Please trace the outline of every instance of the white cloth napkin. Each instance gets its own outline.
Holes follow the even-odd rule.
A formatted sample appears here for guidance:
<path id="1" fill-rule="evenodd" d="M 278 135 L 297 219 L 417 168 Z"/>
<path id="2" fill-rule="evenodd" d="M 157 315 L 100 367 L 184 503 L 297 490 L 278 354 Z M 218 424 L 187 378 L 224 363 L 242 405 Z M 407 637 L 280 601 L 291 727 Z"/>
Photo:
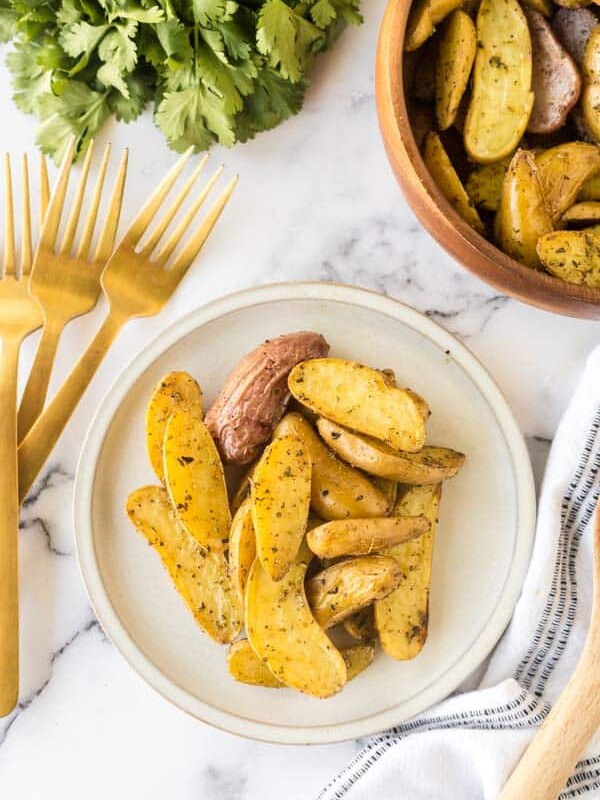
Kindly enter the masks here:
<path id="1" fill-rule="evenodd" d="M 590 356 L 583 376 L 559 427 L 551 449 L 541 493 L 536 538 L 530 568 L 512 621 L 493 655 L 478 689 L 453 697 L 404 724 L 370 739 L 352 762 L 319 794 L 318 800 L 488 800 L 494 800 L 526 747 L 575 668 L 587 631 L 591 607 L 592 579 L 592 514 L 600 493 L 600 347 Z M 561 798 L 600 798 L 600 731 L 583 755 Z"/>

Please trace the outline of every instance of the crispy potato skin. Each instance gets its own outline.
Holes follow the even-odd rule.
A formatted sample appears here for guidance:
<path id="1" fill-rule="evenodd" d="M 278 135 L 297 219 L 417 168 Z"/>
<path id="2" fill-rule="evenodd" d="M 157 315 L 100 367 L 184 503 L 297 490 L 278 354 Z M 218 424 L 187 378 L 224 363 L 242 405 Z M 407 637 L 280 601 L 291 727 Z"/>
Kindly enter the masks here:
<path id="1" fill-rule="evenodd" d="M 466 89 L 476 53 L 476 34 L 475 27 L 470 17 L 462 10 L 456 9 L 445 23 L 440 40 L 436 71 L 435 95 L 436 105 L 436 114 L 440 130 L 446 130 L 454 123 L 462 98 Z"/>
<path id="2" fill-rule="evenodd" d="M 423 447 L 425 439 L 425 427 L 420 405 L 408 391 L 391 386 L 380 371 L 355 362 L 337 358 L 309 360 L 297 365 L 290 373 L 288 384 L 294 397 L 317 413 L 348 427 L 387 442 L 394 447 L 416 453 Z"/>
<path id="3" fill-rule="evenodd" d="M 338 692 L 347 682 L 347 671 L 343 658 L 313 617 L 306 598 L 304 583 L 308 561 L 307 549 L 290 568 L 281 581 L 273 581 L 263 567 L 259 559 L 255 560 L 249 576 L 246 594 L 246 627 L 248 638 L 257 655 L 265 662 L 272 673 L 285 684 L 305 693 L 320 697 L 328 697 Z"/>
<path id="4" fill-rule="evenodd" d="M 419 0 L 412 9 L 407 28 L 404 48 L 409 52 L 418 49 L 434 32 L 436 26 L 449 14 L 461 5 L 462 0 Z"/>
<path id="5" fill-rule="evenodd" d="M 404 484 L 417 484 L 436 483 L 456 475 L 465 460 L 464 454 L 447 448 L 426 446 L 418 453 L 413 454 L 397 451 L 374 439 L 353 432 L 324 418 L 318 418 L 317 427 L 320 435 L 336 454 L 352 465 L 374 475 Z"/>
<path id="6" fill-rule="evenodd" d="M 530 133 L 549 134 L 561 128 L 565 123 L 570 111 L 578 101 L 582 87 L 581 78 L 574 62 L 555 36 L 550 25 L 541 14 L 530 8 L 524 8 L 531 36 L 533 63 L 532 83 L 535 99 L 527 129 Z"/>
<path id="7" fill-rule="evenodd" d="M 600 223 L 600 202 L 591 200 L 576 203 L 562 215 L 562 221 L 567 223 L 571 222 Z"/>
<path id="8" fill-rule="evenodd" d="M 392 505 L 386 497 L 365 475 L 339 460 L 321 440 L 305 418 L 294 412 L 290 412 L 282 419 L 275 431 L 275 437 L 291 434 L 301 439 L 308 448 L 312 463 L 311 488 L 311 506 L 316 515 L 322 519 L 327 520 L 354 518 L 381 517 L 386 515 L 391 511 Z"/>
<path id="9" fill-rule="evenodd" d="M 233 518 L 229 538 L 229 570 L 233 584 L 242 603 L 244 596 L 249 572 L 256 557 L 256 538 L 252 516 L 252 504 L 249 497 L 242 504 Z"/>
<path id="10" fill-rule="evenodd" d="M 583 66 L 586 46 L 592 32 L 598 25 L 598 19 L 590 9 L 584 8 L 569 9 L 565 8 L 558 8 L 552 19 L 552 26 L 559 40 L 573 59 L 578 67 Z"/>
<path id="11" fill-rule="evenodd" d="M 534 156 L 528 151 L 518 150 L 511 162 L 504 180 L 500 205 L 495 219 L 495 234 L 498 245 L 506 253 L 532 267 L 539 268 L 540 262 L 536 248 L 538 239 L 553 230 L 552 220 L 548 212 Z"/>
<path id="12" fill-rule="evenodd" d="M 289 399 L 287 380 L 290 370 L 301 361 L 326 356 L 330 348 L 322 335 L 312 332 L 298 332 L 281 336 L 265 342 L 243 358 L 228 377 L 214 404 L 207 413 L 205 422 L 216 442 L 222 456 L 226 461 L 239 464 L 249 463 L 257 457 L 284 413 Z"/>
<path id="13" fill-rule="evenodd" d="M 443 195 L 461 217 L 480 233 L 484 234 L 484 227 L 477 211 L 471 201 L 454 168 L 438 134 L 432 130 L 426 137 L 423 158 L 428 169 Z"/>
<path id="14" fill-rule="evenodd" d="M 398 516 L 420 514 L 427 517 L 431 524 L 430 530 L 420 538 L 392 547 L 387 553 L 397 561 L 402 577 L 400 584 L 392 593 L 374 604 L 375 623 L 384 651 L 393 658 L 400 660 L 412 659 L 420 652 L 426 640 L 428 631 L 429 599 L 434 538 L 441 492 L 441 484 L 407 487 L 400 496 L 394 511 Z"/>
<path id="15" fill-rule="evenodd" d="M 307 543 L 312 552 L 321 558 L 335 558 L 345 555 L 366 555 L 383 551 L 392 546 L 422 535 L 430 529 L 430 523 L 424 516 L 396 517 L 374 519 L 332 521 L 312 529 L 307 535 Z"/>
<path id="16" fill-rule="evenodd" d="M 252 685 L 268 688 L 282 688 L 286 686 L 273 675 L 264 661 L 258 657 L 247 639 L 241 639 L 229 646 L 227 657 L 227 664 L 230 674 L 236 681 Z"/>
<path id="17" fill-rule="evenodd" d="M 312 464 L 308 448 L 300 438 L 291 435 L 274 438 L 263 454 L 251 480 L 251 501 L 257 553 L 264 568 L 274 580 L 280 580 L 285 574 L 297 555 L 306 529 L 310 505 Z"/>
<path id="18" fill-rule="evenodd" d="M 583 64 L 583 89 L 581 99 L 581 109 L 586 130 L 595 141 L 600 144 L 600 24 L 592 31 L 585 49 Z"/>
<path id="19" fill-rule="evenodd" d="M 469 158 L 478 163 L 494 163 L 513 153 L 527 126 L 534 100 L 531 89 L 532 71 L 532 59 L 531 40 L 525 16 L 517 0 L 482 0 L 477 17 L 477 39 L 478 45 L 473 74 L 473 89 L 464 131 L 464 145 Z"/>
<path id="20" fill-rule="evenodd" d="M 165 489 L 161 487 L 147 486 L 132 492 L 127 501 L 127 513 L 132 523 L 158 553 L 176 588 L 202 630 L 218 643 L 228 643 L 238 635 L 242 624 L 242 606 L 230 582 L 227 563 L 222 551 L 205 548 L 178 523 Z"/>
<path id="21" fill-rule="evenodd" d="M 164 460 L 163 464 L 169 496 L 177 517 L 182 525 L 205 547 L 223 550 L 227 545 L 231 523 L 231 518 L 223 469 L 218 452 L 206 425 L 196 416 L 187 412 L 178 412 L 169 417 L 164 440 Z"/>
<path id="22" fill-rule="evenodd" d="M 580 191 L 586 182 L 600 171 L 600 147 L 593 144 L 581 142 L 569 142 L 546 150 L 536 156 L 536 162 L 544 199 L 552 220 L 556 223 L 567 209 L 575 202 Z"/>
<path id="23" fill-rule="evenodd" d="M 498 162 L 477 167 L 469 174 L 465 186 L 467 192 L 472 202 L 477 206 L 489 211 L 497 211 L 500 205 L 503 183 L 511 158 L 507 158 Z"/>
<path id="24" fill-rule="evenodd" d="M 324 628 L 332 627 L 350 616 L 363 607 L 378 599 L 385 597 L 399 585 L 402 575 L 400 567 L 395 559 L 388 556 L 378 555 L 370 555 L 353 558 L 333 564 L 311 578 L 306 583 L 306 594 L 315 620 Z"/>
<path id="25" fill-rule="evenodd" d="M 600 225 L 595 227 L 577 231 L 557 231 L 541 238 L 538 243 L 538 253 L 541 261 L 549 272 L 565 281 L 594 288 L 600 288 Z"/>
<path id="26" fill-rule="evenodd" d="M 150 463 L 158 479 L 164 484 L 163 457 L 163 442 L 168 419 L 176 411 L 188 411 L 202 418 L 202 392 L 197 382 L 189 373 L 181 371 L 173 371 L 163 377 L 155 389 L 148 404 L 146 416 L 146 438 L 147 450 Z"/>

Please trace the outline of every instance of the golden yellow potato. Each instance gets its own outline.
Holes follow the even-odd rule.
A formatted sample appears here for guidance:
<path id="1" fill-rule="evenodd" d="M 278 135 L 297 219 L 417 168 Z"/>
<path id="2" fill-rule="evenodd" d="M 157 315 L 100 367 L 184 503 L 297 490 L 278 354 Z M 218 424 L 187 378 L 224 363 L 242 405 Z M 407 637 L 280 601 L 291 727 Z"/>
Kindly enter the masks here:
<path id="1" fill-rule="evenodd" d="M 247 498 L 240 507 L 233 518 L 229 538 L 229 570 L 233 584 L 237 591 L 241 602 L 243 602 L 248 575 L 256 556 L 256 536 L 253 521 L 251 499 Z"/>
<path id="2" fill-rule="evenodd" d="M 551 274 L 567 282 L 596 288 L 600 288 L 600 225 L 578 231 L 557 231 L 540 238 L 538 245 L 538 254 L 543 265 Z"/>
<path id="3" fill-rule="evenodd" d="M 474 64 L 472 94 L 464 130 L 464 144 L 469 158 L 478 163 L 493 163 L 502 159 L 514 152 L 527 126 L 535 97 L 531 91 L 532 75 L 532 51 L 530 34 L 525 16 L 517 0 L 482 0 L 477 17 L 477 51 Z"/>
<path id="4" fill-rule="evenodd" d="M 441 484 L 408 487 L 401 493 L 393 514 L 412 516 L 416 514 L 425 516 L 431 523 L 430 530 L 419 538 L 396 546 L 385 552 L 397 561 L 402 578 L 398 587 L 386 597 L 374 603 L 375 624 L 384 651 L 393 658 L 400 660 L 412 659 L 420 652 L 426 640 L 428 631 L 429 599 L 434 538 L 441 492 Z"/>
<path id="5" fill-rule="evenodd" d="M 251 480 L 251 498 L 254 527 L 256 534 L 256 551 L 264 568 L 274 580 L 280 580 L 294 561 L 306 529 L 310 504 L 312 465 L 308 447 L 301 439 L 293 435 L 275 437 L 264 451 Z"/>
<path id="6" fill-rule="evenodd" d="M 374 519 L 356 519 L 331 521 L 310 530 L 307 535 L 307 543 L 313 553 L 324 559 L 335 558 L 346 555 L 367 555 L 385 550 L 394 545 L 419 536 L 429 530 L 431 523 L 424 517 L 416 516 L 414 517 L 393 517 Z"/>
<path id="7" fill-rule="evenodd" d="M 461 217 L 479 233 L 483 234 L 485 229 L 481 220 L 449 158 L 438 134 L 432 131 L 427 135 L 423 155 L 424 162 L 443 195 Z"/>
<path id="8" fill-rule="evenodd" d="M 388 556 L 378 555 L 368 555 L 337 562 L 315 575 L 306 582 L 306 595 L 315 620 L 324 628 L 332 627 L 375 600 L 385 597 L 399 585 L 402 576 L 400 567 L 395 559 Z"/>
<path id="9" fill-rule="evenodd" d="M 440 38 L 439 51 L 436 68 L 435 98 L 436 102 L 436 114 L 440 130 L 446 130 L 454 123 L 462 98 L 467 87 L 476 52 L 476 34 L 475 27 L 470 17 L 463 10 L 457 9 L 451 15 L 446 22 Z"/>
<path id="10" fill-rule="evenodd" d="M 600 223 L 600 201 L 583 201 L 575 204 L 568 209 L 562 216 L 562 221 L 567 223 L 571 222 Z"/>
<path id="11" fill-rule="evenodd" d="M 227 664 L 229 672 L 236 681 L 252 685 L 268 688 L 284 688 L 284 684 L 272 674 L 265 662 L 259 658 L 247 639 L 241 639 L 229 646 L 227 657 Z"/>
<path id="12" fill-rule="evenodd" d="M 587 181 L 600 171 L 600 149 L 597 145 L 581 142 L 569 142 L 548 149 L 537 155 L 536 160 L 539 178 L 545 203 L 553 222 L 557 222 L 568 208 L 573 205 Z"/>
<path id="13" fill-rule="evenodd" d="M 408 23 L 404 46 L 406 51 L 413 51 L 420 47 L 434 32 L 437 25 L 450 13 L 461 5 L 462 0 L 418 0 L 412 8 Z"/>
<path id="14" fill-rule="evenodd" d="M 536 248 L 537 242 L 540 237 L 553 230 L 553 224 L 545 204 L 545 200 L 533 154 L 525 150 L 518 150 L 511 162 L 504 180 L 500 205 L 495 218 L 495 236 L 498 246 L 507 254 L 529 266 L 539 269 L 540 263 Z"/>
<path id="15" fill-rule="evenodd" d="M 324 358 L 302 362 L 291 371 L 288 380 L 290 391 L 294 397 L 317 413 L 349 428 L 375 437 L 399 449 L 416 452 L 422 448 L 425 438 L 425 426 L 421 411 L 413 396 L 405 390 L 390 386 L 379 371 L 359 363 L 337 358 Z"/>
<path id="16" fill-rule="evenodd" d="M 372 645 L 366 644 L 354 645 L 341 649 L 340 652 L 346 665 L 347 673 L 347 680 L 349 681 L 353 679 L 362 672 L 373 662 L 375 655 L 375 649 Z"/>
<path id="17" fill-rule="evenodd" d="M 249 641 L 257 654 L 267 665 L 272 673 L 285 684 L 306 693 L 319 697 L 328 697 L 339 691 L 347 682 L 347 671 L 343 658 L 314 618 L 307 601 L 304 586 L 306 571 L 310 558 L 308 548 L 303 547 L 294 563 L 280 581 L 273 581 L 257 558 L 254 563 L 249 575 L 246 593 L 246 629 Z"/>
<path id="18" fill-rule="evenodd" d="M 388 446 L 370 437 L 355 433 L 324 418 L 319 418 L 317 425 L 320 435 L 335 453 L 353 466 L 375 475 L 405 484 L 417 484 L 436 483 L 456 475 L 465 460 L 464 454 L 447 448 L 427 446 L 417 453 L 405 453 L 394 450 Z"/>
<path id="19" fill-rule="evenodd" d="M 379 517 L 389 514 L 393 505 L 383 493 L 364 475 L 338 459 L 321 440 L 307 420 L 296 412 L 290 412 L 282 419 L 275 431 L 275 437 L 290 434 L 295 435 L 305 443 L 310 454 L 312 465 L 311 488 L 311 506 L 316 515 L 325 520 L 353 518 Z"/>
<path id="20" fill-rule="evenodd" d="M 344 620 L 343 625 L 344 629 L 354 638 L 360 641 L 371 642 L 377 641 L 378 635 L 375 625 L 374 616 L 374 608 L 372 604 L 361 609 L 351 616 Z"/>
<path id="21" fill-rule="evenodd" d="M 373 483 L 382 493 L 386 498 L 391 509 L 395 505 L 398 488 L 397 482 L 380 476 L 373 476 Z"/>
<path id="22" fill-rule="evenodd" d="M 242 607 L 230 581 L 227 562 L 221 549 L 204 548 L 177 520 L 164 487 L 147 486 L 132 492 L 127 499 L 127 513 L 134 526 L 157 551 L 177 590 L 187 605 L 201 629 L 218 643 L 228 643 L 238 635 L 242 624 Z"/>
<path id="23" fill-rule="evenodd" d="M 597 174 L 590 178 L 583 184 L 577 197 L 578 201 L 600 201 L 600 174 Z"/>
<path id="24" fill-rule="evenodd" d="M 202 418 L 202 392 L 196 380 L 186 372 L 174 371 L 163 377 L 155 389 L 148 404 L 146 416 L 146 441 L 148 454 L 151 466 L 159 480 L 164 484 L 163 457 L 163 441 L 168 419 L 176 411 L 188 411 Z"/>
<path id="25" fill-rule="evenodd" d="M 583 86 L 581 97 L 581 107 L 585 128 L 590 135 L 596 142 L 600 143 L 600 27 L 596 27 L 592 32 L 586 46 L 582 68 Z"/>
<path id="26" fill-rule="evenodd" d="M 503 183 L 511 158 L 507 158 L 492 164 L 488 164 L 477 167 L 468 176 L 465 186 L 467 193 L 474 204 L 486 210 L 497 211 L 500 205 Z"/>
<path id="27" fill-rule="evenodd" d="M 177 412 L 168 419 L 164 441 L 164 457 L 163 466 L 168 492 L 177 517 L 181 523 L 200 544 L 211 549 L 225 549 L 228 541 L 231 520 L 224 474 L 221 460 L 213 440 L 204 423 L 196 416 L 188 412 Z"/>
<path id="28" fill-rule="evenodd" d="M 249 468 L 245 470 L 239 480 L 239 482 L 231 495 L 230 505 L 231 513 L 234 516 L 246 499 L 250 496 L 250 481 L 258 462 L 258 461 L 252 464 Z"/>
<path id="29" fill-rule="evenodd" d="M 552 0 L 524 0 L 524 5 L 534 9 L 536 11 L 546 17 L 552 16 L 554 10 L 554 6 Z"/>

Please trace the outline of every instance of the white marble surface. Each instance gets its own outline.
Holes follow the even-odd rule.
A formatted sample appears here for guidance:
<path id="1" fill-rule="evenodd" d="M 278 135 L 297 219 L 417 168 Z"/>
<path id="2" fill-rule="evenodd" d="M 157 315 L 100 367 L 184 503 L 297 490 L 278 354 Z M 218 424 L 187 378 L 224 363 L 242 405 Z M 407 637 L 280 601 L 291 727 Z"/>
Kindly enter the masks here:
<path id="1" fill-rule="evenodd" d="M 109 796 L 134 800 L 298 800 L 308 798 L 356 751 L 355 742 L 317 748 L 273 746 L 242 740 L 207 727 L 168 705 L 136 676 L 107 641 L 94 618 L 81 583 L 73 550 L 71 511 L 72 480 L 81 440 L 99 398 L 132 356 L 175 319 L 213 297 L 263 282 L 304 279 L 336 280 L 383 291 L 422 310 L 460 337 L 483 361 L 506 394 L 530 446 L 537 473 L 541 472 L 548 445 L 588 352 L 598 340 L 599 325 L 546 314 L 501 296 L 456 265 L 423 231 L 402 198 L 390 172 L 378 134 L 373 91 L 373 56 L 384 0 L 365 2 L 366 25 L 345 32 L 333 53 L 321 58 L 303 113 L 280 128 L 230 152 L 213 154 L 241 175 L 239 190 L 183 290 L 157 318 L 132 323 L 121 335 L 63 437 L 43 477 L 23 508 L 21 534 L 22 693 L 18 711 L 0 723 L 0 800 L 104 800 Z M 133 126 L 110 126 L 103 137 L 131 148 L 130 180 L 124 217 L 129 217 L 173 158 L 147 116 Z M 1 147 L 33 150 L 33 122 L 13 108 L 6 73 L 0 68 Z M 100 309 L 70 327 L 62 345 L 55 383 L 59 381 L 100 322 Z M 24 347 L 23 367 L 31 360 L 33 340 Z"/>

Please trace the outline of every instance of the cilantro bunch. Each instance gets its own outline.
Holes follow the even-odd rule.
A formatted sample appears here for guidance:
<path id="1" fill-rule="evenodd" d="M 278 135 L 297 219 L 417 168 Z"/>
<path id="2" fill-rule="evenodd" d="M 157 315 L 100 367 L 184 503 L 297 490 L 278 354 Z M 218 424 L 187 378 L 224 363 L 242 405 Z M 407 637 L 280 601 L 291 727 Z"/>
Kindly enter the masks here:
<path id="1" fill-rule="evenodd" d="M 139 116 L 148 103 L 154 103 L 154 119 L 170 146 L 179 152 L 191 146 L 204 151 L 215 141 L 227 146 L 250 139 L 260 131 L 270 129 L 300 110 L 307 85 L 306 77 L 317 53 L 331 46 L 346 23 L 361 23 L 357 0 L 143 0 L 0 0 L 0 41 L 13 42 L 7 57 L 17 107 L 38 118 L 37 143 L 43 151 L 59 158 L 71 133 L 76 135 L 80 153 L 110 115 L 127 122 Z"/>

